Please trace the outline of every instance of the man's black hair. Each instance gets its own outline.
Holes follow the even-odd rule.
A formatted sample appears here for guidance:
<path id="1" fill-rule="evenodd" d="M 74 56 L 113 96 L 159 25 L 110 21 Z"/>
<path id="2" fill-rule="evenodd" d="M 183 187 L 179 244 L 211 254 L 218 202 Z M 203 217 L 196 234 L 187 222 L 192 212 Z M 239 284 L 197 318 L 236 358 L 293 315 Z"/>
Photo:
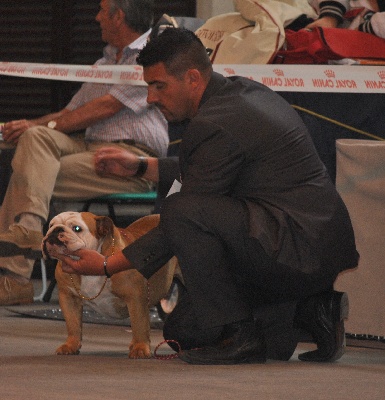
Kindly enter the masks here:
<path id="1" fill-rule="evenodd" d="M 158 36 L 151 39 L 139 54 L 136 62 L 144 67 L 148 67 L 163 62 L 168 73 L 175 76 L 181 76 L 189 69 L 197 69 L 204 75 L 210 76 L 212 69 L 211 62 L 204 46 L 200 40 L 192 31 L 182 28 L 167 28 Z"/>

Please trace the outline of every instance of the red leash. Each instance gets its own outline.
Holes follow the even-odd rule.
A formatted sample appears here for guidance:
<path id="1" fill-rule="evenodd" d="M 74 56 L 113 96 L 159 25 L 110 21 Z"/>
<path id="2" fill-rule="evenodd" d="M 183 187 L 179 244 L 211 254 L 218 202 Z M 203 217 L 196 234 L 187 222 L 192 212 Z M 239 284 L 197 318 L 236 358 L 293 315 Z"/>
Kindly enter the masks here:
<path id="1" fill-rule="evenodd" d="M 157 351 L 163 344 L 168 343 L 176 343 L 179 349 L 179 353 L 181 351 L 181 347 L 179 343 L 177 341 L 173 340 L 164 340 L 157 345 L 154 351 L 154 357 L 155 359 L 164 360 L 169 360 L 173 359 L 178 358 L 178 353 L 167 355 L 162 356 L 158 355 L 157 356 Z"/>

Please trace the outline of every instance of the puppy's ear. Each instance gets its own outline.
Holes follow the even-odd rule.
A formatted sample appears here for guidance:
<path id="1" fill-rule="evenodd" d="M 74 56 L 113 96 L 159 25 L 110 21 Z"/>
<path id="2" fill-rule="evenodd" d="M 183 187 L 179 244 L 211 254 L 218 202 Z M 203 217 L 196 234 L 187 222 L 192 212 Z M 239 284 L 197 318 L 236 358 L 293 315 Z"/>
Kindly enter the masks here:
<path id="1" fill-rule="evenodd" d="M 96 219 L 96 231 L 97 239 L 108 236 L 113 236 L 114 228 L 114 224 L 112 220 L 109 217 L 105 216 L 98 216 L 94 219 Z"/>

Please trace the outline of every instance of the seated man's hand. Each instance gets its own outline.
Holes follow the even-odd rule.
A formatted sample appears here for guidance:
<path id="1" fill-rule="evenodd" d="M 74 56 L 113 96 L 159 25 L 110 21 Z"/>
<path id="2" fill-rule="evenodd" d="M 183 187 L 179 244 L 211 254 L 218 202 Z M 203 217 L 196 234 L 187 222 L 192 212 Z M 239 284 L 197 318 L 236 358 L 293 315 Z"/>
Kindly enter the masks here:
<path id="1" fill-rule="evenodd" d="M 309 24 L 304 28 L 310 30 L 317 27 L 330 28 L 335 28 L 338 26 L 338 22 L 336 18 L 329 16 L 325 16 L 321 18 L 320 18 Z"/>
<path id="2" fill-rule="evenodd" d="M 16 120 L 8 122 L 4 124 L 2 133 L 3 135 L 3 140 L 8 143 L 17 144 L 19 138 L 26 130 L 35 125 L 33 122 L 25 119 L 21 119 L 23 120 Z"/>

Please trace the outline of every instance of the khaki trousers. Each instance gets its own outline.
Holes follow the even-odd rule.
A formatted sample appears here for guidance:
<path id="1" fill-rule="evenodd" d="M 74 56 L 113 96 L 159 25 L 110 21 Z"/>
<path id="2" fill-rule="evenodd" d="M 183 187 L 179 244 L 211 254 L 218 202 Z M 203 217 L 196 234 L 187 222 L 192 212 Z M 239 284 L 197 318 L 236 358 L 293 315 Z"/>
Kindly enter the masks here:
<path id="1" fill-rule="evenodd" d="M 115 192 L 146 192 L 152 188 L 152 184 L 144 179 L 133 178 L 128 180 L 122 179 L 102 178 L 95 173 L 93 163 L 93 156 L 96 149 L 108 145 L 113 145 L 126 148 L 139 155 L 147 155 L 135 147 L 120 143 L 113 144 L 104 142 L 87 142 L 79 138 L 73 138 L 60 132 L 40 126 L 29 129 L 21 136 L 16 148 L 12 163 L 12 174 L 3 203 L 0 209 L 0 232 L 7 231 L 10 225 L 17 221 L 21 213 L 31 213 L 41 218 L 42 224 L 38 224 L 34 230 L 41 231 L 43 223 L 47 222 L 51 198 L 77 201 Z M 25 259 L 22 255 L 13 257 L 0 257 L 0 266 L 26 278 L 30 278 L 34 261 Z"/>

